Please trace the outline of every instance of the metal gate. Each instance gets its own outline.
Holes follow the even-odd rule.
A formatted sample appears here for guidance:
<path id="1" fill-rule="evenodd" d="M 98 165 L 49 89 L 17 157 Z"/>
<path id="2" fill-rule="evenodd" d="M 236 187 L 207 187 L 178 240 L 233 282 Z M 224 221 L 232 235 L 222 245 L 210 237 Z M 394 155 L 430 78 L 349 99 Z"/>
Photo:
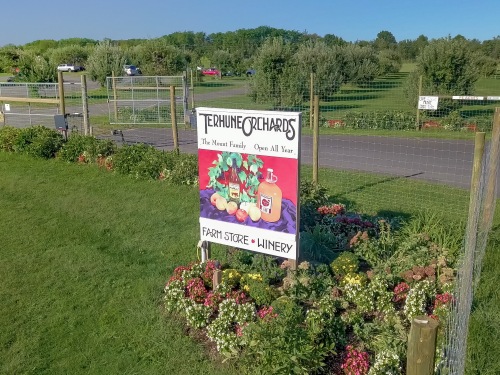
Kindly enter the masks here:
<path id="1" fill-rule="evenodd" d="M 59 114 L 59 104 L 58 83 L 20 83 L 2 82 L 0 85 L 0 125 L 7 125 L 20 128 L 38 125 L 43 125 L 49 127 L 54 127 L 54 115 Z"/>
<path id="2" fill-rule="evenodd" d="M 171 124 L 171 91 L 173 86 L 175 91 L 176 113 L 176 119 L 184 122 L 189 119 L 188 106 L 188 101 L 189 91 L 186 78 L 182 76 L 129 76 L 125 77 L 107 77 L 107 85 L 109 116 L 109 120 L 110 124 L 121 124 L 125 125 L 136 124 Z"/>

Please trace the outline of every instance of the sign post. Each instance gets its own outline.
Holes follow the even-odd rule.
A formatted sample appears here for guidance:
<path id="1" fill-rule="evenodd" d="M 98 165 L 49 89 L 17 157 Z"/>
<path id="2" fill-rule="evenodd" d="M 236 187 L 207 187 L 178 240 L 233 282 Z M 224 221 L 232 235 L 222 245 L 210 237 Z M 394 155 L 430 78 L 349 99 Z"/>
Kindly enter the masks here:
<path id="1" fill-rule="evenodd" d="M 299 183 L 301 112 L 284 112 L 241 110 L 212 108 L 196 108 L 197 122 L 200 193 L 200 236 L 202 241 L 209 241 L 279 257 L 297 260 L 298 255 L 299 211 Z"/>

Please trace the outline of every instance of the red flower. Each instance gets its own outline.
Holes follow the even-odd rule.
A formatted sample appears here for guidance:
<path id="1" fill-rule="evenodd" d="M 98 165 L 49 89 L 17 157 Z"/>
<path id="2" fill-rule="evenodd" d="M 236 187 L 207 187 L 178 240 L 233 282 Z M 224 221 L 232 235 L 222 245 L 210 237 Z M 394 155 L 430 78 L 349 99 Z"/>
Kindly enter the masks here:
<path id="1" fill-rule="evenodd" d="M 394 293 L 394 299 L 393 297 L 394 302 L 398 302 L 406 300 L 407 294 L 407 293 L 410 289 L 410 287 L 407 283 L 403 282 L 402 282 L 395 286 L 393 293 Z"/>

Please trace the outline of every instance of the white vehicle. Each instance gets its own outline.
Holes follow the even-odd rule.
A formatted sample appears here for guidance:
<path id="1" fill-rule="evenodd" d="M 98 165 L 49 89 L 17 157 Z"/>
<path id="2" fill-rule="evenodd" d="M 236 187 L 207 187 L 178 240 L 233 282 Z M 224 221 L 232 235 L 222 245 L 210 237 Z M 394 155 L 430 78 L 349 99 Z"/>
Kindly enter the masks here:
<path id="1" fill-rule="evenodd" d="M 67 72 L 75 72 L 83 70 L 84 69 L 80 66 L 79 66 L 72 64 L 59 64 L 57 68 L 58 71 Z"/>

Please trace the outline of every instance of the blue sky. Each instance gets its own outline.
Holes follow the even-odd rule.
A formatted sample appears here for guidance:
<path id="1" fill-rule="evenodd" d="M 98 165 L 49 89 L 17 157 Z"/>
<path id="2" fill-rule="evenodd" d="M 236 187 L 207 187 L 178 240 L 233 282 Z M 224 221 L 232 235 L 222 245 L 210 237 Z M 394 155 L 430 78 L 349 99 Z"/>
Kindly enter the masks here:
<path id="1" fill-rule="evenodd" d="M 52 39 L 57 40 L 74 37 L 89 38 L 99 40 L 106 38 L 116 39 L 153 38 L 179 31 L 189 31 L 211 33 L 250 29 L 263 26 L 314 33 L 319 35 L 334 34 L 348 41 L 365 40 L 374 40 L 378 32 L 385 30 L 390 31 L 398 41 L 406 39 L 415 39 L 422 34 L 432 39 L 460 34 L 469 39 L 487 40 L 500 35 L 499 17 L 500 13 L 500 0 L 426 0 L 422 1 L 394 0 L 361 0 L 357 1 L 317 0 L 302 1 L 294 0 L 254 0 L 238 1 L 216 0 L 212 1 L 182 0 L 47 0 L 20 0 L 5 2 L 0 8 L 0 46 L 8 44 L 20 45 L 40 39 Z"/>

